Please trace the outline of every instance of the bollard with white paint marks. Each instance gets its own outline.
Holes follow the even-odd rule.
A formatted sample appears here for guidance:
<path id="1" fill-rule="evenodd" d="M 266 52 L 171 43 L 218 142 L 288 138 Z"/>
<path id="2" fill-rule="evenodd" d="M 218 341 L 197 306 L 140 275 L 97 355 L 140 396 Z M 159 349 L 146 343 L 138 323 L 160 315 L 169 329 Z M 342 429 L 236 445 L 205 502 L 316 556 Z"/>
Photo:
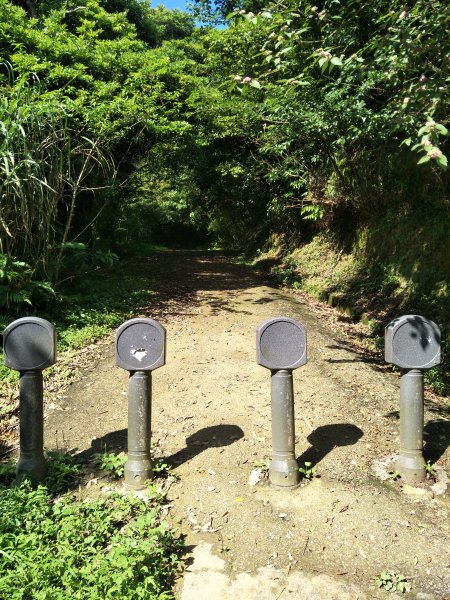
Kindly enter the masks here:
<path id="1" fill-rule="evenodd" d="M 132 489 L 142 489 L 151 475 L 152 466 L 150 455 L 151 425 L 151 372 L 161 366 L 165 364 L 166 331 L 158 322 L 152 319 L 136 318 L 123 323 L 118 329 L 116 335 L 116 365 L 130 372 L 128 392 L 128 458 L 124 470 L 125 484 Z"/>

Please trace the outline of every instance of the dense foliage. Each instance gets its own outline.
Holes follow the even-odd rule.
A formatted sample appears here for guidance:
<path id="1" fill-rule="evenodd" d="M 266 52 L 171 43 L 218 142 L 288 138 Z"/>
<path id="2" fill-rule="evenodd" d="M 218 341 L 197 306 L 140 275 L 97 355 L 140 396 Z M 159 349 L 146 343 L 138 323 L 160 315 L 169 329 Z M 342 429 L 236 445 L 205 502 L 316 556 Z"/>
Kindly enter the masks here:
<path id="1" fill-rule="evenodd" d="M 194 27 L 194 16 L 133 0 L 48 0 L 44 2 L 0 0 L 0 235 L 2 303 L 8 311 L 23 310 L 23 302 L 39 303 L 73 274 L 74 259 L 90 268 L 111 263 L 123 254 L 145 252 L 146 245 L 157 243 L 182 246 L 219 244 L 253 252 L 275 246 L 289 258 L 293 280 L 305 278 L 295 249 L 316 240 L 316 247 L 335 255 L 332 264 L 351 254 L 355 261 L 340 279 L 325 276 L 313 292 L 339 293 L 365 310 L 386 311 L 407 309 L 426 313 L 448 327 L 449 225 L 448 168 L 449 5 L 442 0 L 375 0 L 370 3 L 337 0 L 270 2 L 239 0 L 194 3 L 196 13 L 211 22 L 228 21 L 226 28 Z"/>
<path id="2" fill-rule="evenodd" d="M 165 495 L 153 483 L 142 498 L 112 490 L 100 492 L 99 497 L 90 497 L 86 491 L 78 496 L 69 492 L 63 493 L 71 484 L 79 469 L 67 455 L 52 454 L 49 461 L 49 474 L 46 481 L 34 490 L 26 480 L 20 485 L 6 486 L 8 467 L 0 466 L 0 598 L 56 600 L 70 597 L 88 600 L 115 598 L 145 598 L 149 600 L 168 600 L 173 597 L 170 589 L 179 564 L 180 542 L 161 518 L 161 508 Z"/>

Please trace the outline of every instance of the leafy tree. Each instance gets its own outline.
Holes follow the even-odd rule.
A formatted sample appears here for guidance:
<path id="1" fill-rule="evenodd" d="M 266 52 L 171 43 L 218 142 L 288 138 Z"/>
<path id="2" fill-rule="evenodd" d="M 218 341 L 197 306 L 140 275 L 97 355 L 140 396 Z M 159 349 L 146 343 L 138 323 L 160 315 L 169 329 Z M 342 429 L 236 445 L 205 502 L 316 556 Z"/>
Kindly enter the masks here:
<path id="1" fill-rule="evenodd" d="M 165 40 L 173 40 L 187 38 L 193 34 L 195 22 L 194 17 L 186 12 L 181 11 L 177 9 L 171 10 L 166 9 L 163 5 L 159 5 L 151 11 L 152 20 L 157 30 L 157 39 L 160 43 Z"/>
<path id="2" fill-rule="evenodd" d="M 192 5 L 193 12 L 201 22 L 212 24 L 222 24 L 226 22 L 230 14 L 234 11 L 258 12 L 262 10 L 266 3 L 262 0 L 193 0 Z"/>
<path id="3" fill-rule="evenodd" d="M 135 27 L 138 38 L 147 44 L 153 47 L 157 44 L 158 36 L 156 24 L 152 16 L 152 12 L 150 8 L 150 3 L 143 0 L 102 0 L 101 5 L 108 13 L 121 13 L 126 14 L 127 20 Z"/>

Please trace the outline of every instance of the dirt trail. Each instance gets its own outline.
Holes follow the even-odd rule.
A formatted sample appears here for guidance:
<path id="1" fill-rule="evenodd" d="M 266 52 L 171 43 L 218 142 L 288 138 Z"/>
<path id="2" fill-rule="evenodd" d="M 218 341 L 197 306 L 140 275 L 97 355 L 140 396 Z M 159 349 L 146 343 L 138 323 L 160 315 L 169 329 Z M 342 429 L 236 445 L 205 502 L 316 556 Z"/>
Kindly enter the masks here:
<path id="1" fill-rule="evenodd" d="M 406 576 L 413 584 L 413 592 L 398 596 L 426 600 L 450 598 L 449 495 L 430 497 L 411 490 L 408 495 L 392 482 L 382 483 L 371 472 L 372 461 L 398 452 L 398 376 L 386 373 L 352 349 L 345 337 L 332 331 L 324 318 L 294 297 L 266 285 L 252 271 L 216 253 L 172 252 L 146 259 L 140 268 L 152 279 L 151 287 L 159 293 L 153 305 L 139 315 L 158 319 L 167 329 L 167 365 L 153 373 L 152 441 L 155 453 L 174 466 L 180 480 L 170 488 L 171 518 L 186 536 L 193 558 L 176 590 L 179 600 L 227 599 L 344 598 L 385 598 L 386 592 L 375 587 L 372 580 L 383 570 L 392 569 Z M 270 373 L 255 363 L 255 327 L 266 318 L 281 315 L 297 318 L 308 330 L 308 364 L 294 372 L 296 415 L 296 448 L 300 464 L 312 460 L 321 476 L 293 491 L 279 491 L 262 482 L 253 487 L 248 480 L 256 461 L 262 461 L 271 453 Z M 81 451 L 126 448 L 127 406 L 127 373 L 115 367 L 112 344 L 82 380 L 72 385 L 69 396 L 46 409 L 46 447 L 77 448 Z M 427 458 L 449 468 L 449 422 L 442 406 L 428 401 L 426 409 Z"/>

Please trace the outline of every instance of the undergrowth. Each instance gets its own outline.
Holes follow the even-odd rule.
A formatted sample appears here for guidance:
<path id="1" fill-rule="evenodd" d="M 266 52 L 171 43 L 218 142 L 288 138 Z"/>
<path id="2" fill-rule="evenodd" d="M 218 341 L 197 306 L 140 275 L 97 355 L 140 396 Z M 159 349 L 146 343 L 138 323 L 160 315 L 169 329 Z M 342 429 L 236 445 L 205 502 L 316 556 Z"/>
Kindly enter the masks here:
<path id="1" fill-rule="evenodd" d="M 391 244 L 396 247 L 396 252 L 392 251 L 403 270 L 394 261 L 390 265 L 387 257 L 370 257 L 367 248 L 378 244 L 369 244 L 366 238 L 372 239 L 365 230 L 350 249 L 345 250 L 334 242 L 326 233 L 318 234 L 309 242 L 294 248 L 287 247 L 283 240 L 279 240 L 257 260 L 258 267 L 267 268 L 276 281 L 284 286 L 301 290 L 336 308 L 354 321 L 362 320 L 368 327 L 367 346 L 382 357 L 384 353 L 384 328 L 392 319 L 405 314 L 420 314 L 435 321 L 441 329 L 441 364 L 425 373 L 425 382 L 431 390 L 442 396 L 450 393 L 450 325 L 448 321 L 448 287 L 441 282 L 445 265 L 440 261 L 434 266 L 423 258 L 423 264 L 406 267 L 402 262 L 413 261 L 410 256 L 401 257 L 403 247 L 398 239 Z"/>
<path id="2" fill-rule="evenodd" d="M 50 303 L 43 305 L 29 306 L 26 311 L 0 314 L 0 323 L 3 327 L 20 317 L 31 315 L 46 319 L 55 325 L 57 333 L 57 356 L 61 358 L 61 353 L 72 350 L 78 350 L 90 345 L 107 335 L 123 322 L 151 305 L 154 295 L 149 286 L 148 279 L 122 264 L 110 270 L 91 272 L 67 281 Z M 0 440 L 0 455 L 11 448 L 17 410 L 17 394 L 19 373 L 6 367 L 3 362 L 3 353 L 0 349 Z M 72 375 L 69 369 L 58 358 L 56 365 L 44 371 L 44 379 L 53 376 L 56 371 L 63 380 L 68 381 Z"/>
<path id="3" fill-rule="evenodd" d="M 62 291 L 58 305 L 51 307 L 44 316 L 54 323 L 58 332 L 58 348 L 62 350 L 82 347 L 94 341 L 135 314 L 139 308 L 149 303 L 153 295 L 148 286 L 148 279 L 129 272 L 126 267 L 122 266 L 112 271 L 94 274 L 76 281 L 70 287 Z"/>
<path id="4" fill-rule="evenodd" d="M 128 272 L 124 266 L 118 266 L 115 270 L 88 274 L 67 284 L 49 305 L 42 308 L 31 308 L 27 311 L 35 316 L 47 319 L 56 326 L 58 351 L 81 348 L 94 342 L 107 334 L 113 329 L 132 316 L 142 307 L 149 304 L 153 295 L 146 278 Z M 4 367 L 2 355 L 0 361 L 0 380 L 7 382 L 16 382 L 19 374 Z M 0 322 L 5 325 L 24 314 L 18 315 L 0 315 Z"/>
<path id="5" fill-rule="evenodd" d="M 77 494 L 66 489 L 74 486 L 74 480 L 78 475 L 78 468 L 72 457 L 53 453 L 48 458 L 48 476 L 44 483 L 33 489 L 28 481 L 12 486 L 13 469 L 11 463 L 4 465 L 0 471 L 0 598 L 11 600 L 61 600 L 72 597 L 80 600 L 133 599 L 166 600 L 173 597 L 171 587 L 180 563 L 181 541 L 161 518 L 160 507 L 165 501 L 165 494 L 152 482 L 143 497 L 120 493 L 114 489 L 104 488 L 96 498 L 89 496 L 80 486 Z"/>

